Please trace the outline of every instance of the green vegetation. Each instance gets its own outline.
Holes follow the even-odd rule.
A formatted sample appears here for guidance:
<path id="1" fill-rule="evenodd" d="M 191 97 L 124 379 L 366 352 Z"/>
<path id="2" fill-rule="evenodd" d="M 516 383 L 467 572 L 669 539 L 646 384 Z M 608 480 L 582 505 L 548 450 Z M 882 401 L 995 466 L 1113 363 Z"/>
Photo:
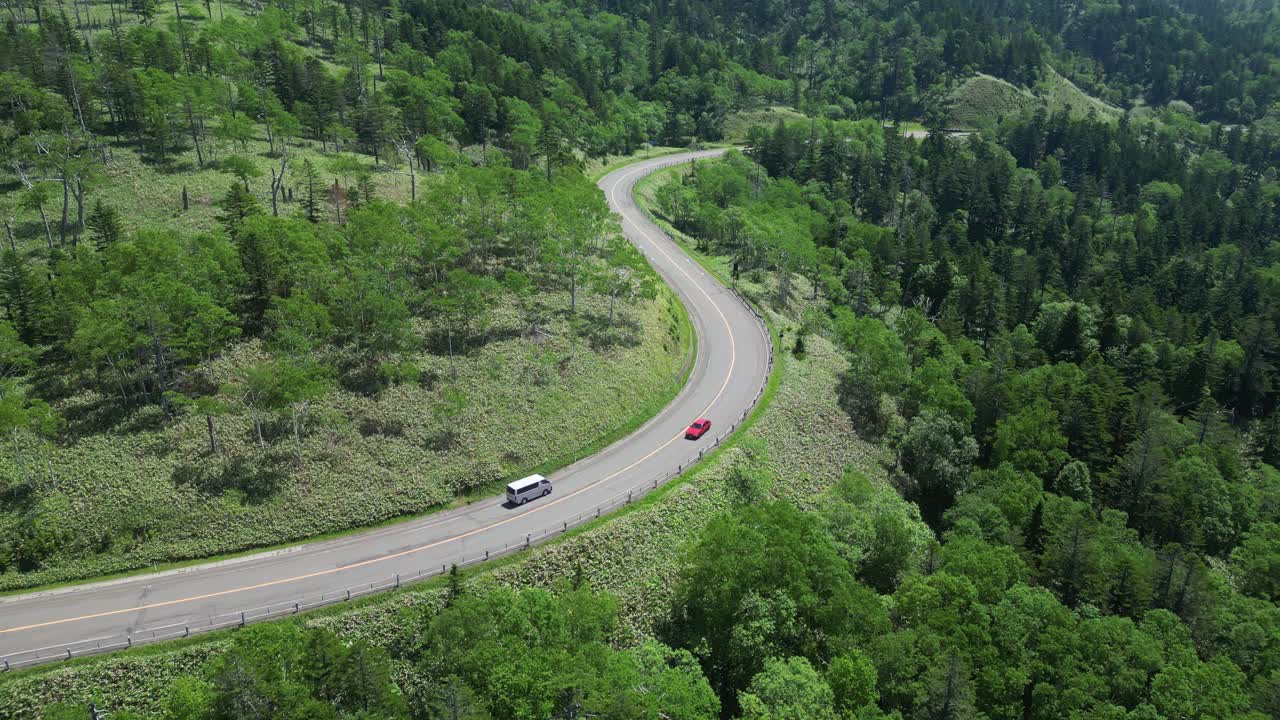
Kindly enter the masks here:
<path id="1" fill-rule="evenodd" d="M 808 117 L 790 108 L 775 106 L 756 110 L 747 110 L 731 113 L 724 119 L 723 128 L 724 139 L 728 142 L 740 144 L 746 141 L 750 128 L 757 126 L 774 126 L 778 121 L 791 122 L 806 121 Z"/>
<path id="2" fill-rule="evenodd" d="M 653 177 L 640 192 L 700 261 L 751 297 L 773 320 L 783 375 L 759 420 L 694 474 L 621 515 L 490 569 L 298 620 L 4 679 L 0 713 L 21 719 L 81 712 L 86 702 L 150 717 L 621 717 L 1109 719 L 1256 718 L 1280 716 L 1280 589 L 1280 251 L 1277 17 L 1265 3 L 1113 3 L 658 0 L 314 2 L 218 7 L 34 2 L 10 7 L 0 44 L 0 216 L 7 222 L 0 255 L 0 580 L 8 587 L 279 541 L 444 505 L 516 470 L 555 459 L 553 408 L 598 407 L 617 363 L 637 363 L 658 392 L 614 398 L 612 435 L 678 378 L 684 357 L 678 314 L 615 230 L 589 180 L 630 154 L 744 139 L 745 152 Z M 462 451 L 454 433 L 502 412 L 547 430 Z M 957 123 L 982 129 L 970 139 L 901 137 Z M 353 473 L 371 480 L 341 495 L 355 519 L 322 513 Z"/>
<path id="3" fill-rule="evenodd" d="M 1083 118 L 1092 114 L 1101 118 L 1114 120 L 1122 114 L 1120 110 L 1086 94 L 1073 83 L 1056 72 L 1050 67 L 1045 67 L 1043 78 L 1030 89 L 1021 88 L 999 78 L 983 74 L 977 74 L 958 85 L 945 97 L 946 123 L 949 128 L 979 128 L 998 124 L 1006 118 L 1011 118 L 1043 108 L 1051 115 L 1064 112 L 1072 117 Z"/>
<path id="4" fill-rule="evenodd" d="M 819 335 L 803 360 L 784 357 L 759 412 L 745 427 L 738 442 L 728 444 L 681 479 L 614 516 L 550 544 L 493 565 L 479 566 L 464 578 L 465 593 L 480 595 L 494 588 L 556 587 L 558 581 L 576 576 L 588 579 L 594 589 L 616 596 L 621 606 L 622 637 L 647 638 L 665 615 L 683 545 L 691 534 L 736 501 L 742 470 L 754 463 L 766 466 L 773 479 L 768 485 L 770 495 L 808 506 L 838 478 L 848 463 L 877 472 L 867 445 L 857 438 L 834 398 L 844 359 Z M 109 657 L 89 658 L 0 677 L 0 713 L 19 718 L 33 717 L 36 709 L 60 702 L 83 704 L 95 696 L 103 708 L 130 709 L 150 717 L 160 712 L 173 677 L 198 673 L 207 658 L 226 650 L 227 632 L 183 643 L 155 645 Z M 306 616 L 306 624 L 331 630 L 348 643 L 359 639 L 389 649 L 403 642 L 410 625 L 401 614 L 408 607 L 414 617 L 429 617 L 442 606 L 448 594 L 447 581 L 443 580 Z M 875 512 L 896 515 L 911 524 L 918 538 L 928 533 L 912 509 L 884 482 L 874 484 Z M 739 286 L 751 298 L 773 294 L 770 288 L 745 281 Z M 793 326 L 787 317 L 773 315 L 773 324 L 786 328 Z"/>
<path id="5" fill-rule="evenodd" d="M 574 459 L 606 438 L 644 421 L 634 413 L 667 401 L 677 389 L 689 345 L 685 323 L 669 295 L 636 313 L 618 308 L 654 295 L 656 279 L 633 248 L 615 235 L 594 189 L 583 179 L 550 185 L 531 175 L 462 170 L 423 181 L 424 198 L 407 211 L 371 200 L 350 213 L 342 228 L 250 214 L 227 219 L 234 244 L 215 237 L 142 232 L 97 251 L 62 261 L 56 294 L 86 308 L 65 318 L 31 314 L 5 325 L 17 380 L 12 435 L 15 503 L 6 518 L 5 585 L 17 587 L 256 547 L 373 523 L 447 504 L 456 495 L 483 491 L 530 467 Z M 555 223 L 560 242 L 535 247 L 457 242 L 462 226 L 497 215 L 508 219 L 493 230 L 509 237 L 538 236 L 544 223 Z M 45 362 L 35 373 L 24 338 L 56 338 L 67 332 L 66 346 L 94 363 Z M 68 445 L 35 442 L 39 433 L 57 430 L 57 415 L 21 388 L 35 386 L 53 401 Z M 600 417 L 593 433 L 582 433 L 583 416 Z M 380 263 L 379 276 L 361 273 L 361 262 Z M 341 258 L 347 271 L 335 274 L 328 263 Z M 347 477 L 365 478 L 353 495 Z M 457 197 L 468 198 L 465 212 L 454 211 Z M 517 257 L 521 272 L 500 263 Z M 179 325 L 180 315 L 203 319 Z"/>
<path id="6" fill-rule="evenodd" d="M 837 395 L 863 438 L 879 443 L 890 478 L 942 540 L 925 560 L 889 562 L 899 573 L 857 579 L 892 599 L 892 627 L 851 641 L 878 669 L 879 710 L 932 714 L 937 692 L 961 712 L 1029 717 L 1150 708 L 1157 716 L 1263 717 L 1273 713 L 1277 647 L 1244 657 L 1235 630 L 1241 622 L 1274 629 L 1278 611 L 1270 582 L 1280 483 L 1275 449 L 1278 286 L 1271 282 L 1280 233 L 1268 219 L 1279 190 L 1253 167 L 1264 160 L 1237 135 L 1215 132 L 1187 166 L 1170 158 L 1187 147 L 1170 127 L 1074 117 L 1066 107 L 1049 116 L 1043 108 L 1004 121 L 990 136 L 954 141 L 937 134 L 918 144 L 870 124 L 779 125 L 753 132 L 749 153 L 671 173 L 667 184 L 646 189 L 667 218 L 711 252 L 725 253 L 733 275 L 773 278 L 781 303 L 796 272 L 812 278 L 828 308 L 819 321 L 847 353 L 851 365 Z M 1059 617 L 1072 653 L 1091 658 L 1092 622 L 1133 633 L 1140 644 L 1177 628 L 1183 648 L 1150 666 L 1139 695 L 1111 689 L 1087 699 L 1067 693 L 1075 661 L 1054 659 L 1042 682 L 1022 657 L 1015 662 L 1032 692 L 999 690 L 989 670 L 1000 663 L 999 628 L 1015 607 L 1029 603 Z M 803 656 L 820 671 L 840 651 L 813 645 L 741 650 L 730 644 L 714 649 L 703 665 L 725 708 L 742 701 L 742 716 L 756 712 L 744 699 L 768 657 Z M 753 577 L 749 566 L 724 569 L 721 581 L 699 575 L 681 608 L 688 615 L 703 593 L 719 604 L 737 576 Z M 959 636 L 910 614 L 917 592 L 950 618 L 987 605 L 955 626 Z M 730 636 L 713 625 L 676 646 L 701 647 Z M 1176 690 L 1190 676 L 1222 693 L 1193 697 Z M 901 665 L 908 641 L 926 656 L 915 666 Z M 899 545 L 888 531 L 872 547 L 888 553 Z M 977 554 L 948 570 L 951 553 Z M 786 551 L 772 547 L 774 574 Z M 809 627 L 837 627 L 814 615 Z M 707 556 L 742 558 L 740 549 Z M 990 641 L 969 634 L 989 627 Z M 1122 147 L 1117 156 L 1091 150 Z"/>
<path id="7" fill-rule="evenodd" d="M 946 99 L 947 114 L 946 119 L 947 126 L 963 128 L 977 128 L 1033 109 L 1040 104 L 1040 100 L 1030 92 L 998 78 L 983 74 L 977 74 L 963 82 L 950 92 Z"/>

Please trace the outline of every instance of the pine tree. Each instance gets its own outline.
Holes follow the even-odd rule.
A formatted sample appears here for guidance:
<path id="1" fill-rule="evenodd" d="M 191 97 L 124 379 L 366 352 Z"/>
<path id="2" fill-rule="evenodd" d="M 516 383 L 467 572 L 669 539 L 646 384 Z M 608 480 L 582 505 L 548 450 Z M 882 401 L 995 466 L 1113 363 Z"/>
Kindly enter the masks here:
<path id="1" fill-rule="evenodd" d="M 87 222 L 88 226 L 93 232 L 93 239 L 96 249 L 101 252 L 122 239 L 123 231 L 120 215 L 116 209 L 98 200 L 94 205 Z"/>
<path id="2" fill-rule="evenodd" d="M 456 563 L 451 566 L 445 602 L 446 607 L 452 606 L 462 594 L 461 580 Z"/>
<path id="3" fill-rule="evenodd" d="M 1064 316 L 1058 331 L 1053 350 L 1053 355 L 1056 359 L 1069 362 L 1077 362 L 1082 359 L 1084 347 L 1083 325 L 1078 306 L 1073 304 Z"/>
<path id="4" fill-rule="evenodd" d="M 1044 506 L 1043 500 L 1039 500 L 1024 528 L 1024 547 L 1038 558 L 1044 550 L 1045 531 L 1043 515 Z"/>
<path id="5" fill-rule="evenodd" d="M 50 337 L 48 318 L 52 299 L 48 282 L 25 264 L 17 252 L 9 248 L 0 258 L 0 301 L 23 342 L 29 345 L 34 345 Z"/>
<path id="6" fill-rule="evenodd" d="M 129 0 L 129 9 L 138 16 L 144 25 L 150 26 L 157 14 L 157 0 Z"/>
<path id="7" fill-rule="evenodd" d="M 256 198 L 238 183 L 232 183 L 220 204 L 223 211 L 219 218 L 232 238 L 236 237 L 239 228 L 246 218 L 261 213 L 261 208 Z"/>
<path id="8" fill-rule="evenodd" d="M 349 191 L 349 204 L 354 209 L 358 209 L 371 203 L 376 199 L 376 187 L 372 178 L 368 173 L 364 173 L 357 178 L 356 187 Z"/>
<path id="9" fill-rule="evenodd" d="M 544 113 L 542 118 L 541 127 L 537 140 L 537 150 L 544 160 L 546 180 L 551 183 L 554 167 L 562 163 L 563 149 L 560 133 L 553 118 Z"/>
<path id="10" fill-rule="evenodd" d="M 321 200 L 316 194 L 316 188 L 318 184 L 318 173 L 309 158 L 303 161 L 301 172 L 305 188 L 305 193 L 302 200 L 302 205 L 307 219 L 311 222 L 318 222 Z"/>

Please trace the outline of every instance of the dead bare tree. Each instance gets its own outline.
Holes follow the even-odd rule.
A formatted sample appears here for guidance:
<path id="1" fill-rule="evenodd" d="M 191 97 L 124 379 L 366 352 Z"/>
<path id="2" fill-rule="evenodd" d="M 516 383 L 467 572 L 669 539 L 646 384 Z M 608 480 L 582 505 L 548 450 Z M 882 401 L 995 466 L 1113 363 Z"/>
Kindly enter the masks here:
<path id="1" fill-rule="evenodd" d="M 285 175 L 288 161 L 288 153 L 282 144 L 281 163 L 278 173 L 274 165 L 270 168 L 272 177 L 271 184 L 271 190 L 272 208 L 273 216 L 278 216 L 278 199 L 283 195 Z"/>
<path id="2" fill-rule="evenodd" d="M 405 163 L 408 168 L 411 186 L 411 202 L 416 200 L 416 185 L 415 162 L 416 154 L 415 143 L 410 141 L 406 135 L 399 135 L 392 140 L 399 156 Z"/>

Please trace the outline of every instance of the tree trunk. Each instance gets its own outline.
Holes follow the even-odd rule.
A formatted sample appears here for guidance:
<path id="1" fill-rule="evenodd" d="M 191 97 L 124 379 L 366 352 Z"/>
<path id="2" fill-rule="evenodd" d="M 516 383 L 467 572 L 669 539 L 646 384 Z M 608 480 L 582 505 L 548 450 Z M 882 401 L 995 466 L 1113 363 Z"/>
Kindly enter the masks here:
<path id="1" fill-rule="evenodd" d="M 121 368 L 118 367 L 109 355 L 105 358 L 109 366 L 117 374 L 117 383 L 121 396 L 122 402 L 128 403 L 128 397 L 125 388 L 125 383 L 127 379 L 124 374 Z"/>
<path id="2" fill-rule="evenodd" d="M 17 427 L 16 426 L 11 429 L 11 441 L 13 452 L 13 456 L 18 463 L 19 467 L 23 474 L 26 484 L 30 487 L 34 487 L 29 469 L 21 452 Z"/>
<path id="3" fill-rule="evenodd" d="M 217 454 L 217 445 L 215 427 L 213 417 L 212 415 L 205 415 L 210 446 L 210 454 Z"/>
<path id="4" fill-rule="evenodd" d="M 452 336 L 452 329 L 447 330 L 447 337 L 450 360 L 451 379 L 456 382 L 457 378 Z"/>
<path id="5" fill-rule="evenodd" d="M 12 226 L 9 219 L 5 217 L 4 222 L 5 228 L 10 250 L 16 254 L 16 243 Z"/>
<path id="6" fill-rule="evenodd" d="M 53 247 L 53 240 L 50 225 L 42 202 L 37 205 L 37 207 L 45 232 L 49 250 L 52 251 Z"/>
<path id="7" fill-rule="evenodd" d="M 175 21 L 183 54 L 183 58 L 189 72 L 190 70 L 190 54 L 182 21 L 181 14 L 181 9 L 179 5 L 178 0 L 174 0 L 175 12 Z"/>
<path id="8" fill-rule="evenodd" d="M 85 192 L 82 177 L 77 176 L 75 182 L 75 189 L 73 195 L 77 208 L 76 237 L 85 230 L 85 223 L 84 200 Z"/>
<path id="9" fill-rule="evenodd" d="M 69 187 L 69 179 L 64 176 L 62 180 L 63 188 L 63 198 L 59 244 L 61 245 L 65 244 L 65 239 L 67 224 L 70 198 Z"/>
<path id="10" fill-rule="evenodd" d="M 274 168 L 270 168 L 272 177 L 271 184 L 271 195 L 272 211 L 273 217 L 278 217 L 277 190 L 278 179 Z"/>
<path id="11" fill-rule="evenodd" d="M 300 411 L 297 407 L 293 407 L 291 412 L 292 416 L 293 433 L 295 441 L 295 457 L 300 465 L 303 461 L 302 447 L 300 435 Z"/>
<path id="12" fill-rule="evenodd" d="M 187 108 L 189 124 L 189 128 L 197 158 L 197 163 L 199 168 L 203 168 L 203 153 L 200 141 L 200 135 L 198 127 L 195 121 L 193 111 L 188 100 Z"/>

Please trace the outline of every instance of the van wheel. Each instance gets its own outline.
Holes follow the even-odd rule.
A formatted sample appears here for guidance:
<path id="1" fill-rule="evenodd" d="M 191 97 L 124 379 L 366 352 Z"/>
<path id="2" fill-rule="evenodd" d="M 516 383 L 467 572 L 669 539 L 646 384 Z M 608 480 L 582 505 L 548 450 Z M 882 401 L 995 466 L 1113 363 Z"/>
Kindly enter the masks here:
<path id="1" fill-rule="evenodd" d="M 545 489 L 542 494 L 543 498 L 544 497 L 548 496 L 551 492 L 551 490 L 549 489 Z"/>
<path id="2" fill-rule="evenodd" d="M 524 498 L 520 499 L 519 504 L 522 505 L 527 504 L 528 500 L 528 498 Z"/>

